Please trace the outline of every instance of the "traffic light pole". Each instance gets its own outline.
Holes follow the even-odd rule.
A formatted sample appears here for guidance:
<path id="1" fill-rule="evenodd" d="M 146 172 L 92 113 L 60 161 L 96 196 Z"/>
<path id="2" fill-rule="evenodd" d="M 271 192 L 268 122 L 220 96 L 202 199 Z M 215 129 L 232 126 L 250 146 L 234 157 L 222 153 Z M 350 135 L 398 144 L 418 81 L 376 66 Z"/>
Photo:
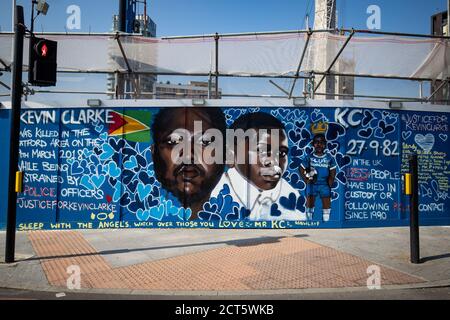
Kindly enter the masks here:
<path id="1" fill-rule="evenodd" d="M 17 195 L 15 187 L 16 172 L 18 168 L 19 139 L 20 129 L 20 123 L 21 101 L 23 91 L 22 78 L 23 51 L 25 30 L 23 6 L 16 6 L 15 19 L 14 49 L 12 75 L 11 98 L 10 131 L 9 169 L 8 192 L 7 226 L 6 231 L 5 258 L 6 263 L 14 263 L 15 253 L 16 216 L 16 209 Z"/>
<path id="2" fill-rule="evenodd" d="M 409 162 L 409 166 L 411 175 L 411 186 L 410 209 L 410 257 L 411 263 L 417 264 L 420 263 L 420 253 L 419 230 L 419 196 L 418 191 L 419 187 L 418 180 L 418 157 L 416 153 L 410 156 Z"/>

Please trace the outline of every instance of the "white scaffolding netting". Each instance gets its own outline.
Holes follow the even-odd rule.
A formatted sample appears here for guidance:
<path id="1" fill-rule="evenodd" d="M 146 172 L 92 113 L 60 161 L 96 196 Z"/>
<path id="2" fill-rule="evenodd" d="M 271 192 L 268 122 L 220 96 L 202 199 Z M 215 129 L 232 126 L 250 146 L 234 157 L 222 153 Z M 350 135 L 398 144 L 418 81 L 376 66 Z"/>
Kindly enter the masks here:
<path id="1" fill-rule="evenodd" d="M 214 74 L 216 54 L 214 39 L 210 37 L 182 39 L 163 39 L 121 35 L 120 40 L 124 53 L 120 48 L 119 43 L 113 35 L 45 35 L 46 38 L 58 41 L 58 70 L 78 72 L 124 72 L 128 70 L 127 61 L 132 72 L 151 72 L 163 74 Z M 430 79 L 447 79 L 450 75 L 449 39 L 402 37 L 398 36 L 362 37 L 355 35 L 348 43 L 331 70 L 332 73 L 372 76 Z M 268 76 L 295 75 L 307 38 L 306 33 L 290 33 L 286 34 L 223 37 L 219 38 L 219 75 L 245 75 Z M 312 34 L 300 70 L 304 73 L 312 72 L 321 73 L 326 72 L 348 37 L 329 33 L 319 32 Z M 11 62 L 12 34 L 0 34 L 0 59 L 8 66 Z M 24 49 L 24 66 L 28 60 L 28 39 Z"/>

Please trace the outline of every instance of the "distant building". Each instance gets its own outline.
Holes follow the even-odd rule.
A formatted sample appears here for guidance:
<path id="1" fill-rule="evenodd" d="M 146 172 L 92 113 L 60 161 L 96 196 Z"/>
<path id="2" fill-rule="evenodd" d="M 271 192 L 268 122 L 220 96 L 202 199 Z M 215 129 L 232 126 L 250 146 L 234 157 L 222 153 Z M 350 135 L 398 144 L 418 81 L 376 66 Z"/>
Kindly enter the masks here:
<path id="1" fill-rule="evenodd" d="M 319 100 L 328 99 L 345 100 L 354 98 L 354 77 L 351 77 L 328 75 L 324 80 L 320 87 L 316 89 L 316 94 L 314 98 Z M 318 30 L 335 29 L 337 20 L 336 13 L 336 0 L 315 0 L 315 7 L 314 30 Z M 316 70 L 326 70 L 331 64 L 335 56 L 328 54 L 337 50 L 330 42 L 320 42 L 317 46 L 317 52 L 321 53 L 314 56 L 314 65 Z M 342 58 L 335 63 L 334 68 L 337 72 L 348 73 L 348 71 L 354 70 L 355 65 L 354 61 L 350 61 Z M 323 76 L 320 76 L 315 78 L 317 82 Z"/>
<path id="2" fill-rule="evenodd" d="M 156 75 L 143 75 L 133 74 L 129 75 L 123 74 L 117 75 L 113 74 L 109 74 L 107 79 L 108 83 L 108 91 L 117 93 L 117 98 L 126 99 L 134 98 L 139 99 L 148 99 L 153 98 L 151 94 L 153 87 L 157 80 Z M 140 34 L 145 37 L 156 37 L 156 25 L 154 21 L 147 16 L 145 20 L 143 14 L 137 14 L 133 26 L 133 33 Z M 119 25 L 119 20 L 118 15 L 113 15 L 113 27 L 112 29 L 114 32 L 118 31 Z M 116 94 L 111 94 L 110 97 L 115 98 Z"/>
<path id="3" fill-rule="evenodd" d="M 431 17 L 431 34 L 438 36 L 449 36 L 448 25 L 448 15 L 446 11 L 436 14 Z M 438 102 L 444 100 L 450 100 L 450 84 L 448 83 L 435 93 L 431 101 L 433 103 L 443 104 L 443 102 Z M 430 90 L 430 95 L 436 91 L 442 83 L 442 81 L 436 80 L 431 83 Z"/>
<path id="4" fill-rule="evenodd" d="M 155 93 L 154 98 L 157 99 L 194 99 L 198 98 L 200 99 L 215 98 L 215 82 L 211 82 L 211 85 L 209 82 L 195 81 L 191 81 L 187 84 L 175 84 L 168 82 L 165 83 L 161 82 L 154 84 L 153 92 Z M 219 87 L 218 94 L 218 98 L 221 98 L 222 93 Z"/>

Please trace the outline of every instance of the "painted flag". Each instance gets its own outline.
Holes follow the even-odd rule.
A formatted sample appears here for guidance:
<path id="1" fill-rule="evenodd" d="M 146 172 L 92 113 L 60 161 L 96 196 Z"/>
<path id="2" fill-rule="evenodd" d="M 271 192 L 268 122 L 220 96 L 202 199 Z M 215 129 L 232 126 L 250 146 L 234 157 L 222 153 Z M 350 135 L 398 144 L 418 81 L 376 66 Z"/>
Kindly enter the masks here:
<path id="1" fill-rule="evenodd" d="M 114 111 L 110 113 L 112 116 L 112 122 L 109 126 L 108 131 L 108 136 L 122 137 L 127 140 L 135 142 L 146 142 L 150 143 L 151 141 L 150 124 L 152 115 L 150 111 L 134 110 L 127 110 L 122 113 Z"/>

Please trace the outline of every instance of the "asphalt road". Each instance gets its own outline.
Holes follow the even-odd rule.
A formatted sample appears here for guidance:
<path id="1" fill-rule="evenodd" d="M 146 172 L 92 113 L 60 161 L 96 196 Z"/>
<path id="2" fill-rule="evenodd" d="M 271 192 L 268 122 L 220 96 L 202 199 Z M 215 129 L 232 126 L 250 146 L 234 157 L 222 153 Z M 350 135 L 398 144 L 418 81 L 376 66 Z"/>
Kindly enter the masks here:
<path id="1" fill-rule="evenodd" d="M 136 295 L 114 294 L 104 294 L 77 292 L 48 292 L 10 289 L 4 288 L 0 288 L 0 300 L 450 300 L 450 287 L 436 287 L 437 288 L 401 289 L 356 291 L 340 292 L 306 293 L 287 294 L 265 295 L 240 295 L 212 296 L 188 295 L 184 296 L 180 295 Z"/>

